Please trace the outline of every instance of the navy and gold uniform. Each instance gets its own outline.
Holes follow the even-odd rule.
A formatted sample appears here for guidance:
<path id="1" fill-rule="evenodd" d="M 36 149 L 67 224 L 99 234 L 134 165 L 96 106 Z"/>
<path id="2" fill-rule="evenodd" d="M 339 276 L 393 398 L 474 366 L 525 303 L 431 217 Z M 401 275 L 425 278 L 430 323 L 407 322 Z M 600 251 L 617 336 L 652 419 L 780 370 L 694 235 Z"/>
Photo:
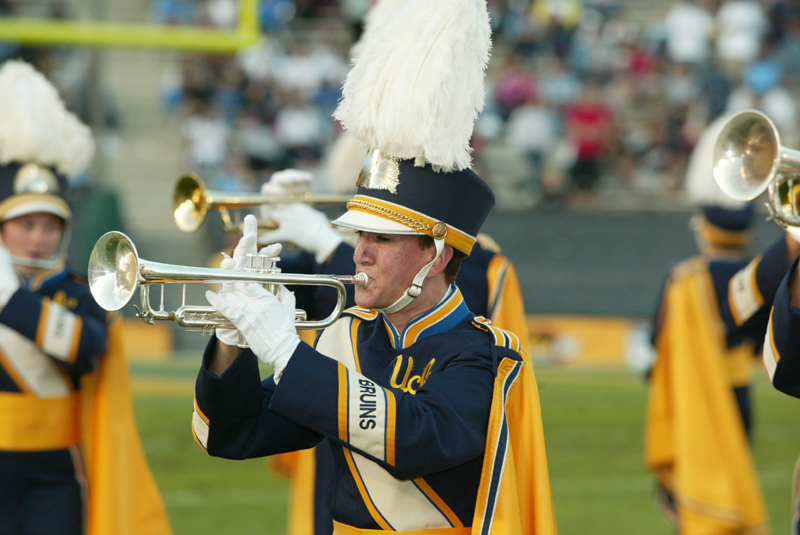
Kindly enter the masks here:
<path id="1" fill-rule="evenodd" d="M 121 340 L 121 318 L 112 318 L 95 303 L 83 279 L 72 274 L 62 264 L 37 274 L 15 293 L 0 315 L 0 480 L 5 491 L 0 494 L 0 533 L 86 533 L 90 535 L 111 535 L 130 532 L 164 535 L 171 533 L 163 502 L 150 472 L 135 425 L 127 367 Z"/>
<path id="2" fill-rule="evenodd" d="M 783 279 L 777 291 L 769 320 L 764 343 L 763 359 L 766 371 L 775 388 L 791 396 L 800 398 L 800 338 L 796 335 L 800 330 L 800 310 L 791 304 L 790 284 L 797 268 L 798 259 L 795 259 Z"/>
<path id="3" fill-rule="evenodd" d="M 492 325 L 512 332 L 522 341 L 529 340 L 521 292 L 514 267 L 494 240 L 487 235 L 479 234 L 470 254 L 462 263 L 456 282 L 470 311 L 491 320 Z M 293 452 L 273 457 L 272 468 L 288 477 L 291 482 L 289 513 L 287 522 L 289 535 L 330 535 L 334 527 L 325 501 L 325 483 L 330 480 L 334 472 L 334 460 L 329 447 L 325 443 L 313 449 Z M 303 251 L 282 256 L 281 266 L 285 271 L 294 272 L 340 274 L 353 270 L 352 247 L 341 243 L 325 264 L 317 264 L 312 255 Z M 335 305 L 335 293 L 327 287 L 296 286 L 291 288 L 296 294 L 298 307 L 307 311 L 312 319 L 326 318 Z M 348 287 L 348 306 L 353 306 L 352 287 Z"/>
<path id="4" fill-rule="evenodd" d="M 737 210 L 705 205 L 692 222 L 703 255 L 683 261 L 672 269 L 660 296 L 653 337 L 656 360 L 649 377 L 650 385 L 645 434 L 645 462 L 658 478 L 658 500 L 664 511 L 676 524 L 682 533 L 726 533 L 737 530 L 762 530 L 766 523 L 766 513 L 747 438 L 751 427 L 749 386 L 759 343 L 757 332 L 765 314 L 764 300 L 770 298 L 769 277 L 759 257 L 748 263 L 743 249 L 749 238 L 747 230 L 753 211 L 748 207 Z M 786 258 L 786 248 L 778 244 L 766 254 Z"/>
<path id="5" fill-rule="evenodd" d="M 209 302 L 232 322 L 254 348 L 237 354 L 234 346 L 211 339 L 198 377 L 193 425 L 197 439 L 211 454 L 235 458 L 262 456 L 309 448 L 325 439 L 334 459 L 334 474 L 324 489 L 336 535 L 351 535 L 395 531 L 411 535 L 510 534 L 550 535 L 555 529 L 538 395 L 530 361 L 516 336 L 472 315 L 453 281 L 461 258 L 470 254 L 481 227 L 495 202 L 491 189 L 470 168 L 469 139 L 483 102 L 483 76 L 491 43 L 489 19 L 484 2 L 430 2 L 422 11 L 411 5 L 392 10 L 376 34 L 365 42 L 345 83 L 335 118 L 368 149 L 357 180 L 358 190 L 334 224 L 361 232 L 354 257 L 356 268 L 369 279 L 355 291 L 357 302 L 376 309 L 352 308 L 318 336 L 314 348 L 300 341 L 288 322 L 290 298 L 282 288 L 283 300 L 254 286 L 233 288 L 223 295 L 208 293 Z M 244 236 L 237 247 L 240 259 L 255 248 L 255 220 L 246 218 Z M 276 376 L 260 382 L 258 360 L 276 368 Z M 262 320 L 276 327 L 265 334 Z"/>
<path id="6" fill-rule="evenodd" d="M 731 277 L 725 293 L 720 295 L 721 317 L 730 336 L 741 336 L 754 340 L 759 347 L 763 341 L 769 319 L 771 309 L 781 281 L 789 268 L 790 261 L 786 243 L 786 237 L 782 236 L 762 254 L 758 255 Z"/>
<path id="7" fill-rule="evenodd" d="M 198 441 L 213 455 L 231 458 L 262 456 L 311 447 L 326 437 L 335 461 L 335 470 L 326 492 L 326 501 L 335 521 L 362 529 L 410 531 L 420 529 L 453 528 L 442 533 L 469 533 L 478 512 L 485 513 L 488 522 L 494 514 L 478 501 L 479 492 L 488 493 L 487 500 L 495 500 L 494 490 L 502 488 L 501 479 L 489 482 L 484 453 L 499 446 L 508 455 L 508 421 L 501 427 L 500 436 L 487 442 L 487 431 L 501 368 L 512 367 L 514 376 L 533 374 L 529 364 L 524 364 L 518 337 L 475 319 L 455 286 L 438 306 L 412 322 L 399 334 L 380 313 L 354 308 L 319 337 L 315 350 L 302 343 L 296 350 L 277 387 L 271 379 L 260 382 L 256 359 L 245 350 L 220 378 L 207 371 L 206 364 L 216 340 L 209 345 L 196 386 L 196 406 L 193 426 Z M 540 510 L 520 522 L 552 523 L 552 511 L 542 504 Z M 516 410 L 538 409 L 538 396 L 528 383 L 525 403 Z M 541 430 L 526 438 L 530 451 L 544 452 Z M 535 466 L 515 467 L 547 480 L 541 456 Z M 507 375 L 503 388 L 514 389 L 512 378 Z M 549 503 L 549 494 L 537 497 Z"/>
<path id="8" fill-rule="evenodd" d="M 78 533 L 83 521 L 82 499 L 84 470 L 78 446 L 80 442 L 80 397 L 81 375 L 94 370 L 106 349 L 107 339 L 106 314 L 94 301 L 85 285 L 78 282 L 64 269 L 63 265 L 39 274 L 16 292 L 0 314 L 0 450 L 0 479 L 5 489 L 0 500 L 0 515 L 4 520 L 0 532 L 10 528 L 9 533 L 34 532 L 57 533 L 65 525 L 74 526 L 70 531 Z M 39 515 L 31 514 L 41 508 L 40 500 L 49 495 L 58 508 Z M 46 493 L 41 490 L 45 484 L 50 490 Z"/>
<path id="9" fill-rule="evenodd" d="M 0 534 L 43 533 L 55 535 L 116 535 L 133 532 L 152 535 L 168 535 L 170 531 L 164 506 L 146 462 L 135 423 L 119 318 L 109 317 L 95 302 L 84 280 L 65 269 L 65 254 L 72 214 L 66 200 L 69 177 L 89 166 L 94 147 L 90 130 L 67 111 L 51 84 L 28 64 L 10 60 L 0 67 L 0 103 L 13 113 L 0 124 L 0 280 L 3 301 L 0 307 L 0 518 Z"/>

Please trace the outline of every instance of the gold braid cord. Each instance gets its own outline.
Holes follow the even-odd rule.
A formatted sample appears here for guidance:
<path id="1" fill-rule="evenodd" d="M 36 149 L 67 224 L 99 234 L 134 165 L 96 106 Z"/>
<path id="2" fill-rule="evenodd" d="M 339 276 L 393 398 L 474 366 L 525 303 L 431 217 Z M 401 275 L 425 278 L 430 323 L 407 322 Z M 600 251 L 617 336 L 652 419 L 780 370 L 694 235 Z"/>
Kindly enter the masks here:
<path id="1" fill-rule="evenodd" d="M 428 232 L 433 228 L 428 224 L 419 220 L 390 209 L 369 202 L 358 200 L 352 200 L 345 205 L 349 209 L 361 209 L 370 212 L 376 213 L 382 216 L 396 221 L 420 232 Z"/>

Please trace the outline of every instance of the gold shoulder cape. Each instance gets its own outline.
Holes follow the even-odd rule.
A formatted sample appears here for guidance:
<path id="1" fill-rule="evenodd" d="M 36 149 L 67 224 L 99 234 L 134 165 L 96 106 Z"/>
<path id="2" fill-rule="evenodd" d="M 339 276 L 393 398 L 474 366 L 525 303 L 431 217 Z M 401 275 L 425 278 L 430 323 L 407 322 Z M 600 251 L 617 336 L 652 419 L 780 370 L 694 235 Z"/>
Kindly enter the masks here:
<path id="1" fill-rule="evenodd" d="M 762 496 L 744 429 L 732 390 L 732 383 L 726 360 L 728 354 L 712 280 L 705 262 L 696 257 L 676 267 L 665 289 L 660 315 L 661 325 L 656 343 L 658 357 L 651 376 L 645 435 L 645 461 L 664 486 L 673 493 L 676 501 L 680 534 L 709 534 L 760 533 L 766 531 L 766 514 Z"/>
<path id="2" fill-rule="evenodd" d="M 534 373 L 526 352 L 522 349 L 523 363 L 504 358 L 498 368 L 489 423 L 483 469 L 472 530 L 472 535 L 555 535 L 557 531 L 552 501 L 539 398 Z"/>
<path id="3" fill-rule="evenodd" d="M 168 535 L 172 533 L 162 499 L 144 454 L 134 415 L 127 362 L 122 341 L 122 321 L 118 318 L 109 323 L 107 352 L 94 372 L 83 377 L 81 391 L 82 443 L 87 465 L 89 495 L 86 534 L 91 535 Z"/>

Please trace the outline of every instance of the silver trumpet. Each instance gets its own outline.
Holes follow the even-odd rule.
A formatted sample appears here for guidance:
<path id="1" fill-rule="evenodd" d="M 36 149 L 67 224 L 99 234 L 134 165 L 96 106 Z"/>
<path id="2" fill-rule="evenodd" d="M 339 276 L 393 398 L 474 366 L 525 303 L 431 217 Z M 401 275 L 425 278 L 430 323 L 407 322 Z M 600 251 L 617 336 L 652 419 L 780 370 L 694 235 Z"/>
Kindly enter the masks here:
<path id="1" fill-rule="evenodd" d="M 216 210 L 220 212 L 225 230 L 229 232 L 234 231 L 241 231 L 241 221 L 231 215 L 230 210 L 258 207 L 262 205 L 273 205 L 299 202 L 313 205 L 324 204 L 345 204 L 351 200 L 353 196 L 313 194 L 306 190 L 290 192 L 288 196 L 283 197 L 241 192 L 232 193 L 207 189 L 203 181 L 195 174 L 189 173 L 180 177 L 174 189 L 173 204 L 174 220 L 179 229 L 185 232 L 194 232 L 199 228 L 210 210 Z M 275 221 L 259 221 L 259 227 L 264 230 L 277 228 Z"/>
<path id="2" fill-rule="evenodd" d="M 734 115 L 726 122 L 716 142 L 713 159 L 713 175 L 722 192 L 734 199 L 744 201 L 754 199 L 767 190 L 769 200 L 765 204 L 769 212 L 768 221 L 774 221 L 781 229 L 800 236 L 800 212 L 797 207 L 800 193 L 800 152 L 781 145 L 779 133 L 773 122 L 764 114 L 755 110 L 745 110 Z"/>
<path id="3" fill-rule="evenodd" d="M 211 306 L 186 306 L 186 284 L 193 283 L 253 282 L 263 284 L 269 290 L 276 294 L 279 284 L 320 285 L 334 287 L 338 295 L 337 306 L 327 318 L 317 321 L 308 321 L 304 310 L 296 310 L 295 325 L 297 329 L 322 329 L 334 323 L 344 310 L 346 297 L 345 284 L 354 284 L 366 289 L 370 279 L 363 272 L 352 276 L 289 274 L 280 272 L 276 265 L 279 258 L 262 255 L 248 255 L 250 264 L 243 272 L 236 272 L 222 269 L 189 267 L 153 262 L 140 258 L 133 243 L 125 234 L 113 231 L 105 234 L 96 242 L 90 257 L 88 272 L 90 291 L 99 305 L 107 311 L 117 311 L 130 302 L 136 289 L 140 287 L 141 308 L 134 306 L 139 317 L 149 324 L 153 324 L 155 320 L 173 321 L 188 330 L 210 334 L 216 328 L 237 328 Z M 183 287 L 181 306 L 174 311 L 164 310 L 164 290 L 161 286 L 160 306 L 157 311 L 150 306 L 150 284 L 182 283 Z"/>

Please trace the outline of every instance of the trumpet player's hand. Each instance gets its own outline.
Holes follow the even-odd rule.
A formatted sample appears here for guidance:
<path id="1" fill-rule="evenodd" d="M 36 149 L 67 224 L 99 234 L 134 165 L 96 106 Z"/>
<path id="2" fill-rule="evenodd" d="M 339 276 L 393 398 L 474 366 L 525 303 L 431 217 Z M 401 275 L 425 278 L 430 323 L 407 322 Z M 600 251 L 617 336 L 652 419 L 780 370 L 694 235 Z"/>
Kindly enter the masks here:
<path id="1" fill-rule="evenodd" d="M 13 295 L 20 286 L 19 280 L 14 269 L 11 255 L 7 248 L 0 245 L 0 312 L 4 308 Z"/>
<path id="2" fill-rule="evenodd" d="M 247 341 L 257 358 L 274 369 L 274 379 L 277 385 L 284 369 L 300 341 L 294 325 L 295 311 L 295 299 L 294 294 L 281 285 L 278 295 L 274 295 L 256 283 L 236 283 L 233 291 L 216 293 L 208 291 L 206 297 L 213 307 L 235 325 Z"/>
<path id="3" fill-rule="evenodd" d="M 317 262 L 321 264 L 325 262 L 343 240 L 341 236 L 331 225 L 327 217 L 321 212 L 304 203 L 292 203 L 273 207 L 271 216 L 279 225 L 278 229 L 262 234 L 259 238 L 259 243 L 291 242 L 313 254 Z"/>
<path id="4" fill-rule="evenodd" d="M 248 228 L 247 218 L 245 218 L 245 234 L 234 251 L 234 258 L 227 257 L 220 264 L 221 269 L 232 271 L 241 272 L 247 264 L 247 259 L 246 255 L 251 248 L 250 242 L 255 234 L 255 229 L 250 228 L 250 238 L 245 241 Z M 217 328 L 215 332 L 218 340 L 223 343 L 230 346 L 237 346 L 239 341 L 239 333 L 238 329 L 227 329 Z M 271 257 L 278 256 L 282 248 L 281 244 L 277 243 L 261 249 L 260 253 Z M 220 294 L 234 291 L 235 282 L 223 282 Z M 255 250 L 255 245 L 253 245 L 251 250 Z M 256 219 L 252 216 L 246 216 L 251 218 Z"/>
<path id="5" fill-rule="evenodd" d="M 249 213 L 244 219 L 243 224 L 243 234 L 233 252 L 233 259 L 235 263 L 234 271 L 241 271 L 246 265 L 248 254 L 256 254 L 257 250 L 257 231 L 258 225 L 256 217 Z"/>

